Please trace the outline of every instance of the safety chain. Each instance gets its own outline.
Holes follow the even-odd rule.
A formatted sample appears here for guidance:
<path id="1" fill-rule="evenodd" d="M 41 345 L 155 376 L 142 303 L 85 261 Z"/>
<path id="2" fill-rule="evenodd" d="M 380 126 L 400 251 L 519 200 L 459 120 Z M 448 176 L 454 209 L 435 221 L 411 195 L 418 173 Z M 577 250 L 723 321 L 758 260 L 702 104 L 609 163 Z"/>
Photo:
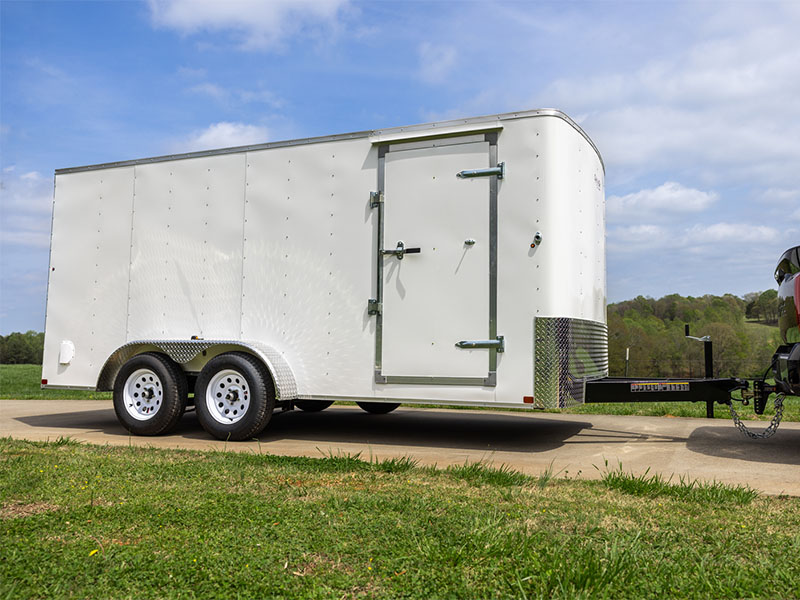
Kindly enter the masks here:
<path id="1" fill-rule="evenodd" d="M 738 414 L 733 407 L 733 403 L 729 403 L 729 409 L 735 425 L 743 434 L 752 439 L 765 439 L 773 436 L 776 432 L 781 421 L 783 413 L 783 406 L 784 394 L 776 394 L 774 402 L 775 408 L 775 414 L 767 428 L 760 432 L 755 432 L 751 430 L 743 423 Z"/>

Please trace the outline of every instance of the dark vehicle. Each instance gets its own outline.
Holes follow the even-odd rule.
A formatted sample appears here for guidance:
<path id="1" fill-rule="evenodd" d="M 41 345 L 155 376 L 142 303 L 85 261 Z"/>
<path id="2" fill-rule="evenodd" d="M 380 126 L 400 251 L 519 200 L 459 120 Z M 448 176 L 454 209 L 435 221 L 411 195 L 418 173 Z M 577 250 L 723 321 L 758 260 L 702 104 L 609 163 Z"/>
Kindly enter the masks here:
<path id="1" fill-rule="evenodd" d="M 775 278 L 779 286 L 778 295 L 778 302 L 779 326 L 783 343 L 775 353 L 773 365 L 773 372 L 778 390 L 788 395 L 800 395 L 800 245 L 788 250 L 781 256 L 775 271 Z"/>

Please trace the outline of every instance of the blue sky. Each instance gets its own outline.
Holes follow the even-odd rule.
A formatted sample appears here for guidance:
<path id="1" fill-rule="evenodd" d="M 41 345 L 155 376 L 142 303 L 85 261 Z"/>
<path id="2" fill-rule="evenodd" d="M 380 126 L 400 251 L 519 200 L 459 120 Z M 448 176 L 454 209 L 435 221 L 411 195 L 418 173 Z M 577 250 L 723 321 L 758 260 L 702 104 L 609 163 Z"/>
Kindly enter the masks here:
<path id="1" fill-rule="evenodd" d="M 352 2 L 345 0 L 204 1 L 170 0 L 145 2 L 0 2 L 0 126 L 2 193 L 0 220 L 0 333 L 43 329 L 53 172 L 57 168 L 202 149 L 368 129 L 540 107 L 557 107 L 576 119 L 598 145 L 606 164 L 608 271 L 609 302 L 641 295 L 744 293 L 776 287 L 770 275 L 780 253 L 800 240 L 800 2 Z"/>

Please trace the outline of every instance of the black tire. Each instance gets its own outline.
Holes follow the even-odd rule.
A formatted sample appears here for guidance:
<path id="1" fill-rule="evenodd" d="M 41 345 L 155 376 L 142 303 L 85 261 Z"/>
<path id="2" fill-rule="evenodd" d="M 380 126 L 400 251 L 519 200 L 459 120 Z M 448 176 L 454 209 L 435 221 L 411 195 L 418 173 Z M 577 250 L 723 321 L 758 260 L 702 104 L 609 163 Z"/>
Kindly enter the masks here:
<path id="1" fill-rule="evenodd" d="M 211 359 L 202 370 L 197 380 L 195 388 L 195 408 L 198 419 L 205 431 L 218 439 L 236 441 L 251 439 L 263 431 L 271 418 L 276 402 L 274 385 L 270 375 L 263 363 L 251 355 L 239 352 L 229 352 Z"/>
<path id="2" fill-rule="evenodd" d="M 318 412 L 323 410 L 329 407 L 333 404 L 333 401 L 307 400 L 295 400 L 293 405 L 303 411 L 310 412 Z"/>
<path id="3" fill-rule="evenodd" d="M 365 411 L 372 414 L 386 414 L 392 412 L 400 406 L 400 403 L 364 402 L 357 402 L 356 404 Z"/>
<path id="4" fill-rule="evenodd" d="M 185 409 L 188 393 L 186 376 L 178 365 L 166 356 L 158 353 L 143 353 L 132 358 L 125 363 L 116 376 L 113 392 L 113 402 L 116 415 L 121 424 L 133 434 L 149 436 L 165 434 L 172 430 L 177 424 Z"/>

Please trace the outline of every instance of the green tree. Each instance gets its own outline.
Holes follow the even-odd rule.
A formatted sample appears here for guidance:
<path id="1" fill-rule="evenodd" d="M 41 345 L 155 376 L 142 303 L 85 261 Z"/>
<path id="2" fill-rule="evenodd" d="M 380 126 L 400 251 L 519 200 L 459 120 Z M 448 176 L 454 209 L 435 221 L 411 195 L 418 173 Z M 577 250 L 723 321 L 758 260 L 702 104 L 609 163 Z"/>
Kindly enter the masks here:
<path id="1" fill-rule="evenodd" d="M 31 331 L 24 333 L 15 332 L 5 336 L 0 336 L 0 363 L 5 364 L 42 364 L 44 334 Z"/>

